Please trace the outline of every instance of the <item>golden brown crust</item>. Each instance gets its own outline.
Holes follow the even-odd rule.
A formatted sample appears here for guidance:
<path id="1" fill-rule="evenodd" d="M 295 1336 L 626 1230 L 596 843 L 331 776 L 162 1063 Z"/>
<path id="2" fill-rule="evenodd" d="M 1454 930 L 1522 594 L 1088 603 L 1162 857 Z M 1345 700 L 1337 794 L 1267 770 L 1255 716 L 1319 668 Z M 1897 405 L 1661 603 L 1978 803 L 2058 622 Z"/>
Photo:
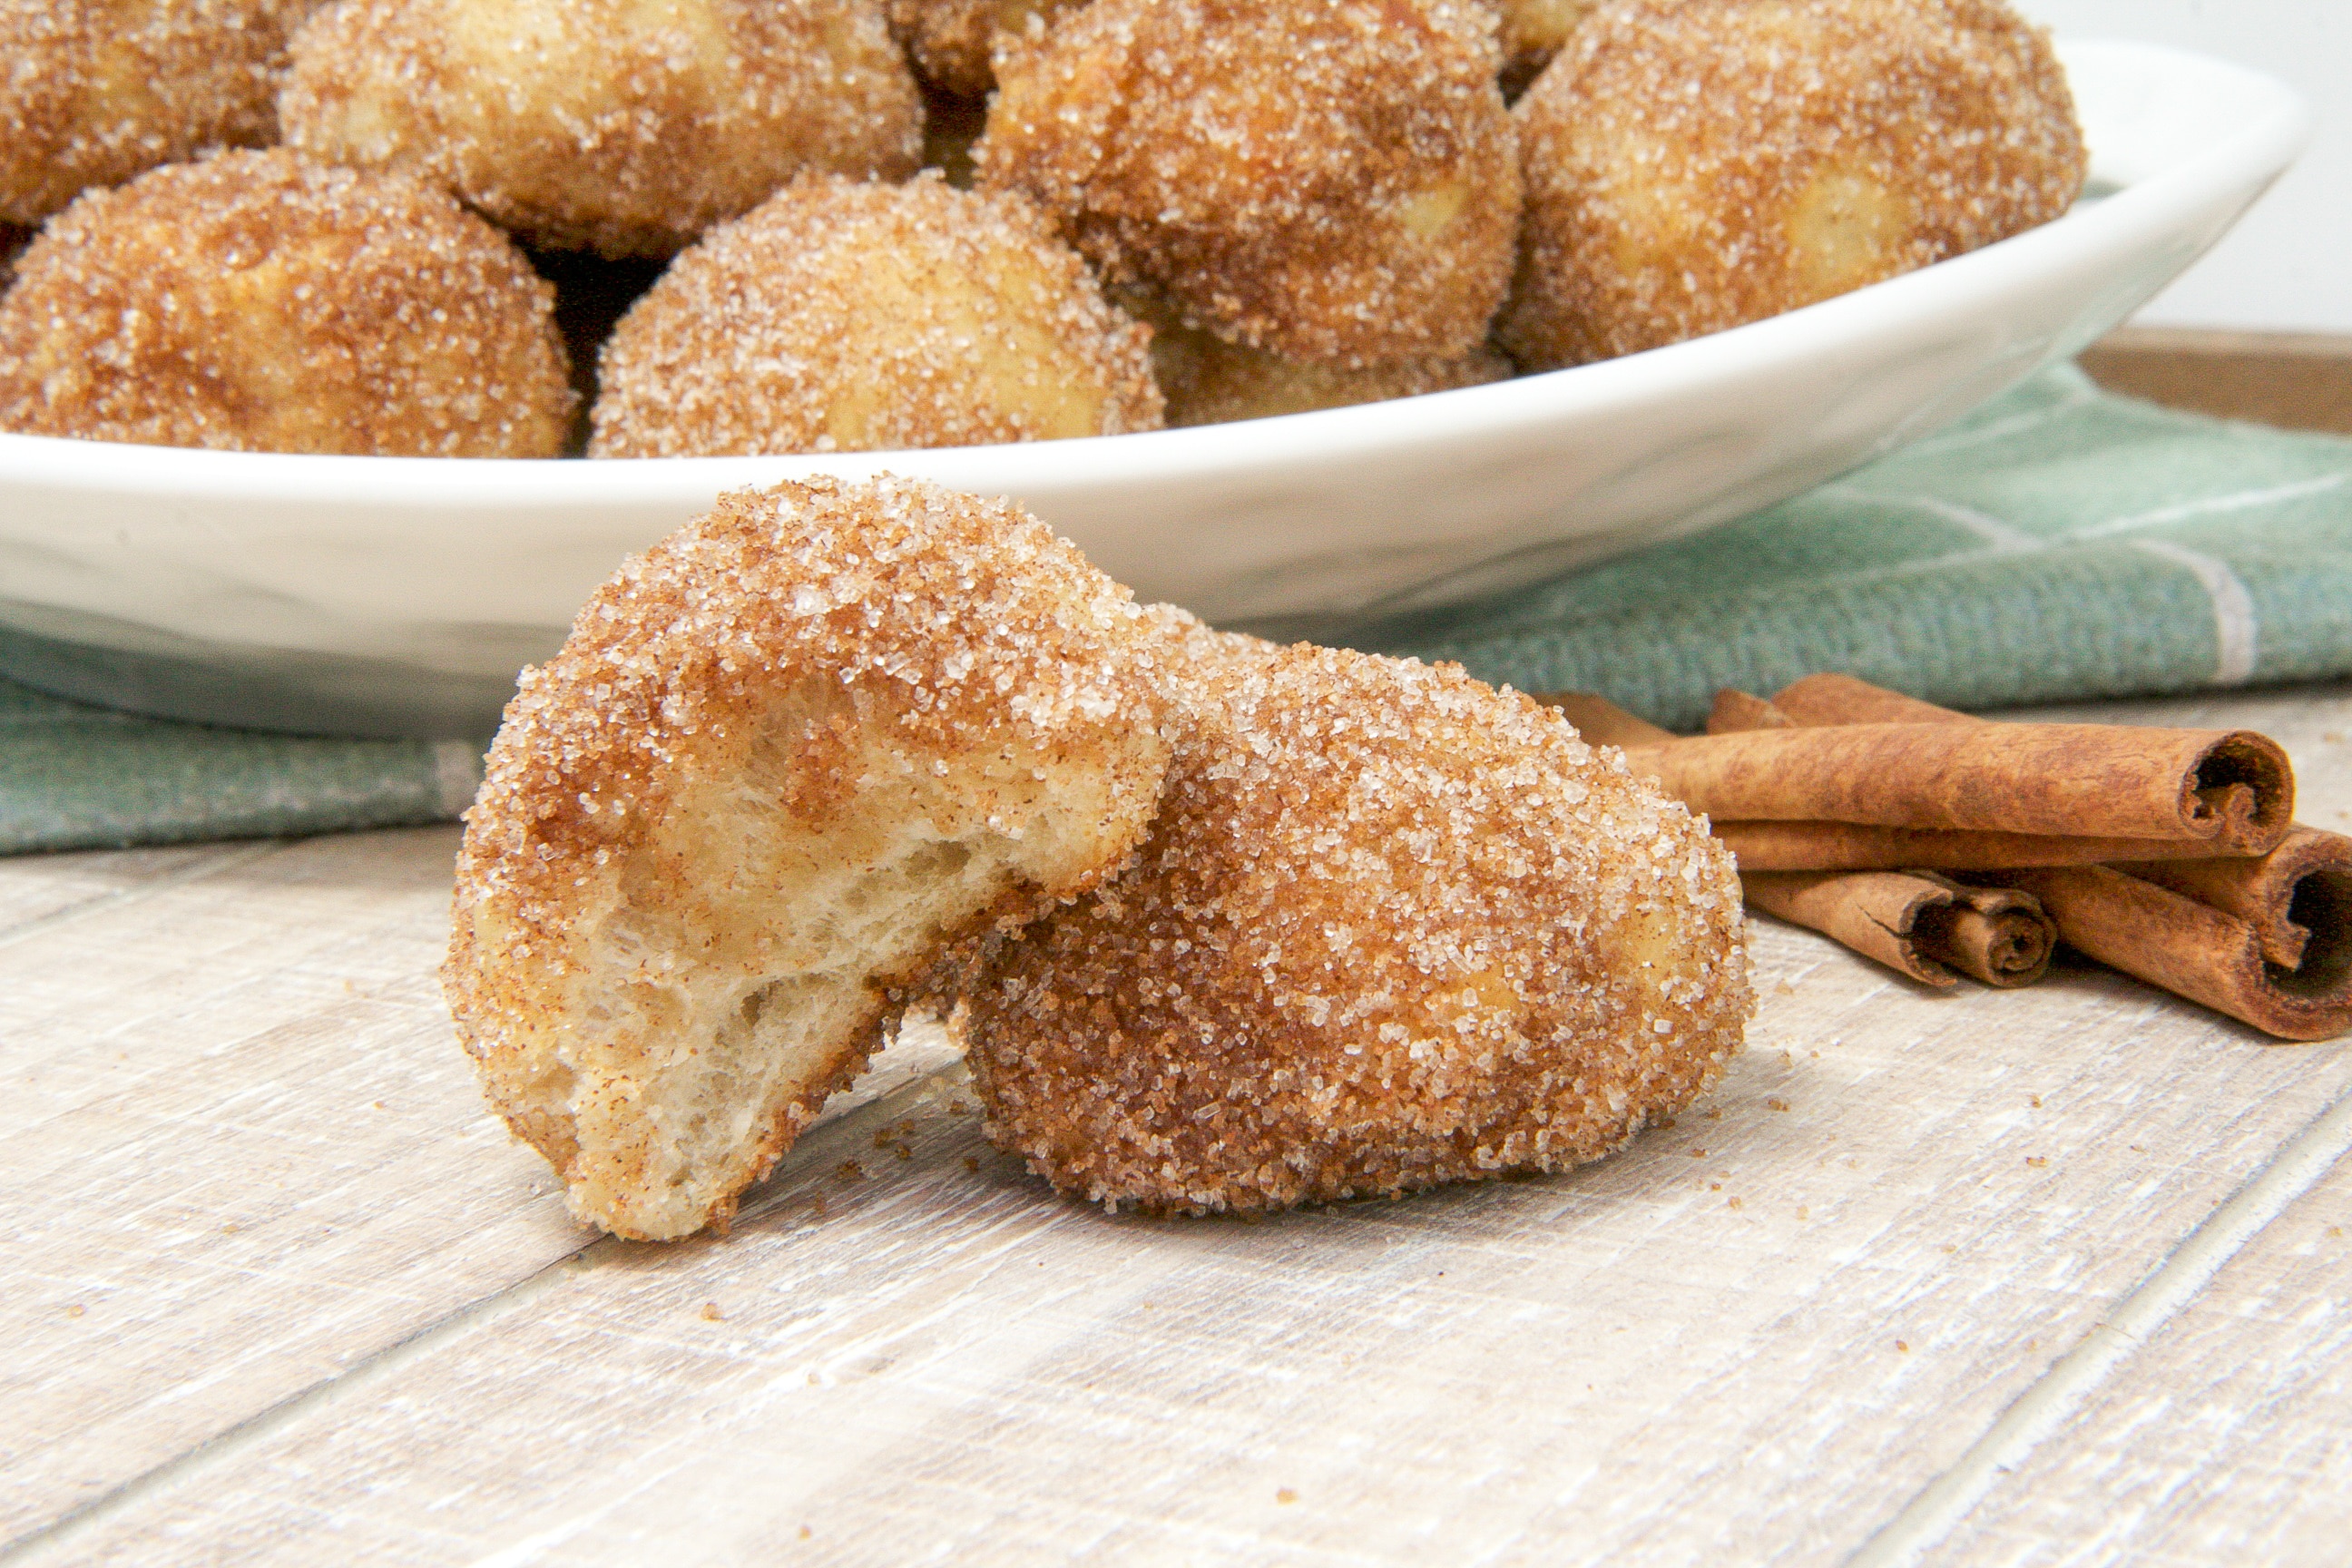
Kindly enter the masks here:
<path id="1" fill-rule="evenodd" d="M 828 479 L 722 497 L 714 511 L 631 562 L 583 607 L 562 652 L 524 678 L 492 753 L 460 856 L 446 994 L 494 1104 L 566 1177 L 575 1212 L 622 1235 L 667 1238 L 721 1219 L 873 1047 L 899 999 L 959 937 L 1088 888 L 1119 864 L 1142 835 L 1166 761 L 1153 652 L 1163 639 L 1121 590 L 1020 509 L 887 477 L 864 486 Z"/>
<path id="2" fill-rule="evenodd" d="M 1033 23 L 1043 27 L 1084 4 L 1086 0 L 886 0 L 892 33 L 907 49 L 919 76 L 927 85 L 966 98 L 984 96 L 995 83 L 991 56 L 1000 36 L 1024 34 Z"/>
<path id="3" fill-rule="evenodd" d="M 273 99 L 284 63 L 287 37 L 320 0 L 0 0 L 0 220 L 37 225 L 89 187 L 117 184 L 148 169 L 217 147 L 267 145 L 278 136 Z"/>
<path id="4" fill-rule="evenodd" d="M 288 142 L 340 163 L 412 169 L 446 184 L 479 210 L 535 245 L 620 256 L 672 254 L 713 224 L 747 211 L 799 173 L 901 178 L 914 171 L 920 148 L 921 110 L 915 82 L 871 0 L 346 0 L 299 34 L 279 109 Z"/>
<path id="5" fill-rule="evenodd" d="M 1157 330 L 1151 342 L 1154 373 L 1167 404 L 1167 423 L 1172 427 L 1202 426 L 1345 406 L 1494 383 L 1514 375 L 1514 366 L 1500 354 L 1482 347 L 1451 360 L 1413 359 L 1357 368 L 1336 363 L 1296 361 L 1234 344 L 1190 328 Z"/>
<path id="6" fill-rule="evenodd" d="M 1292 358 L 1368 363 L 1463 354 L 1480 340 L 1507 285 L 1521 195 L 1513 130 L 1496 85 L 1493 16 L 1471 0 L 1315 0 L 1289 6 L 1244 0 L 1097 0 L 1041 37 L 1005 44 L 998 55 L 999 92 L 976 155 L 983 187 L 1021 189 L 1045 208 L 1113 282 L 1141 280 L 1161 289 L 1191 325 Z"/>
<path id="7" fill-rule="evenodd" d="M 1553 712 L 1444 668 L 1195 632 L 1181 684 L 1177 750 L 1152 833 L 1129 872 L 1000 947 L 961 1017 L 991 1136 L 1067 1193 L 1175 1211 L 1253 1210 L 1565 1166 L 1598 1157 L 1699 1092 L 1738 1047 L 1749 1005 L 1738 884 L 1728 858 L 1685 812 L 1589 747 Z"/>
<path id="8" fill-rule="evenodd" d="M 153 171 L 119 190 L 92 192 L 52 221 L 19 261 L 17 282 L 0 301 L 0 427 L 23 433 L 146 444 L 264 451 L 459 457 L 552 457 L 561 451 L 573 404 L 549 288 L 509 240 L 439 191 L 405 177 L 325 167 L 277 150 L 231 153 Z"/>
<path id="9" fill-rule="evenodd" d="M 907 448 L 1072 437 L 1160 427 L 1162 400 L 1151 376 L 1147 331 L 1106 303 L 1083 263 L 1018 197 L 959 192 L 929 174 L 903 187 L 803 180 L 684 254 L 621 322 L 604 352 L 591 455 L 625 457 Z"/>
<path id="10" fill-rule="evenodd" d="M 1620 0 L 1592 16 L 1517 106 L 1528 191 L 1520 265 L 1496 339 L 1527 369 L 1547 369 L 1651 349 L 1788 310 L 1992 242 L 2061 216 L 2080 190 L 2086 162 L 2066 82 L 2045 36 L 1994 0 Z"/>

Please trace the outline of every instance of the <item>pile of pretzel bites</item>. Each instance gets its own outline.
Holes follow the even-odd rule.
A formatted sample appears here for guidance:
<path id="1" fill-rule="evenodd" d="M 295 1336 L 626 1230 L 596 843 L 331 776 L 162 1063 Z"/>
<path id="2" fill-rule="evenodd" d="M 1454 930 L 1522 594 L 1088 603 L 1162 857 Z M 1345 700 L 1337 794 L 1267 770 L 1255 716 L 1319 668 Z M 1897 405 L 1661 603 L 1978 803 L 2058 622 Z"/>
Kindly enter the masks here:
<path id="1" fill-rule="evenodd" d="M 2049 41 L 1996 0 L 162 0 L 126 23 L 106 8 L 0 0 L 0 225 L 41 226 L 0 309 L 0 428 L 58 437 L 261 450 L 488 457 L 708 455 L 906 448 L 1108 435 L 1428 394 L 1658 347 L 1802 306 L 1997 240 L 2063 214 L 2083 184 L 2084 143 Z"/>

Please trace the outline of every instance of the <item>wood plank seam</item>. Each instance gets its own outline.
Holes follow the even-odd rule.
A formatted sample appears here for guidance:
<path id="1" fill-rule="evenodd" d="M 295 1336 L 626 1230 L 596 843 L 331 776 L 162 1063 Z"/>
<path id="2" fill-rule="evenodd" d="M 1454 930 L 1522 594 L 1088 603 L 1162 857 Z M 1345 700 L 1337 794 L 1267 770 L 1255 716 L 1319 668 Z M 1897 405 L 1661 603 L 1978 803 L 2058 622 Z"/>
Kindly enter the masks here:
<path id="1" fill-rule="evenodd" d="M 63 1515 L 0 1546 L 0 1563 L 78 1561 L 75 1545 L 123 1511 L 173 1489 L 255 1447 L 308 1414 L 383 1381 L 468 1331 L 489 1324 L 533 1301 L 603 1255 L 639 1245 L 601 1237 L 522 1279 L 446 1314 L 330 1378 L 320 1380 L 250 1415 L 189 1450 L 126 1480 Z M 895 1121 L 915 1101 L 960 1091 L 969 1080 L 960 1062 L 898 1087 L 806 1133 L 786 1165 L 767 1182 L 758 1198 L 739 1209 L 738 1225 L 755 1220 L 782 1202 L 786 1184 L 778 1179 L 794 1166 L 833 1163 L 877 1126 Z"/>
<path id="2" fill-rule="evenodd" d="M 1847 1559 L 1847 1568 L 1907 1568 L 1938 1545 L 2008 1474 L 2018 1468 L 2041 1445 L 2060 1434 L 2081 1405 L 2200 1292 L 2223 1268 L 2352 1149 L 2352 1091 L 2347 1089 L 2255 1172 L 2073 1348 L 2011 1403 L 1969 1450 Z"/>
<path id="3" fill-rule="evenodd" d="M 14 926 L 0 927 L 0 948 L 89 917 L 119 909 L 203 879 L 216 873 L 252 864 L 301 842 L 299 838 L 273 838 L 245 845 L 128 887 L 93 896 L 79 902 L 31 918 Z"/>

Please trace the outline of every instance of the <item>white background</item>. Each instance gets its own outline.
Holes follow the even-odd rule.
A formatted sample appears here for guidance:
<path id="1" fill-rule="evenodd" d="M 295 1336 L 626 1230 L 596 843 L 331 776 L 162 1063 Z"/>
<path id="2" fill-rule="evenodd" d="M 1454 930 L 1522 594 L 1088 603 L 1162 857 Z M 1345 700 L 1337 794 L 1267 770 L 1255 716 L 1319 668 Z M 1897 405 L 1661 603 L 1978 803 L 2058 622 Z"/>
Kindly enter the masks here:
<path id="1" fill-rule="evenodd" d="M 2308 151 L 2210 254 L 2134 318 L 2137 323 L 2352 332 L 2352 0 L 2014 0 L 2023 13 L 2064 36 L 2124 37 L 2170 45 L 2225 58 L 2281 79 L 2299 91 L 2318 111 L 2318 131 Z"/>

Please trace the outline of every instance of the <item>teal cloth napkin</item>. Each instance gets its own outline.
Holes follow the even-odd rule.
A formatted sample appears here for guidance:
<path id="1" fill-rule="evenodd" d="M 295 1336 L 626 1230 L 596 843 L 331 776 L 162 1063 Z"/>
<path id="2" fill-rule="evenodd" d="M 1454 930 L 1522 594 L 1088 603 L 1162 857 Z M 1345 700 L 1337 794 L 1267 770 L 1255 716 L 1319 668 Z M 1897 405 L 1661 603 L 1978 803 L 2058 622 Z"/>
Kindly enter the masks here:
<path id="1" fill-rule="evenodd" d="M 289 836 L 452 819 L 469 804 L 482 775 L 479 749 L 468 742 L 317 739 L 151 720 L 53 698 L 0 679 L 0 854 L 224 838 Z"/>
<path id="2" fill-rule="evenodd" d="M 1358 627 L 1345 641 L 1366 649 L 1460 660 L 1478 676 L 1528 690 L 1593 689 L 1670 728 L 1696 729 L 1719 685 L 1767 692 L 1815 669 L 1840 669 L 1948 705 L 1973 708 L 2352 674 L 2352 441 L 2199 418 L 2107 395 L 2071 366 L 2048 371 L 1957 426 L 1796 499 L 1708 531 L 1481 604 Z M 465 743 L 310 740 L 151 721 L 56 700 L 0 680 L 0 852 L 297 834 L 447 819 L 463 808 L 479 778 L 479 757 Z"/>
<path id="3" fill-rule="evenodd" d="M 2352 440 L 2213 420 L 2105 394 L 2071 364 L 2046 372 L 1957 426 L 1797 498 L 1703 533 L 1475 605 L 1360 629 L 1351 642 L 1379 651 L 1459 660 L 1480 678 L 1528 690 L 1589 689 L 1676 731 L 1698 729 L 1719 686 L 1768 693 L 1809 672 L 1837 669 L 1951 707 L 1978 708 L 2293 680 L 2352 673 Z"/>

